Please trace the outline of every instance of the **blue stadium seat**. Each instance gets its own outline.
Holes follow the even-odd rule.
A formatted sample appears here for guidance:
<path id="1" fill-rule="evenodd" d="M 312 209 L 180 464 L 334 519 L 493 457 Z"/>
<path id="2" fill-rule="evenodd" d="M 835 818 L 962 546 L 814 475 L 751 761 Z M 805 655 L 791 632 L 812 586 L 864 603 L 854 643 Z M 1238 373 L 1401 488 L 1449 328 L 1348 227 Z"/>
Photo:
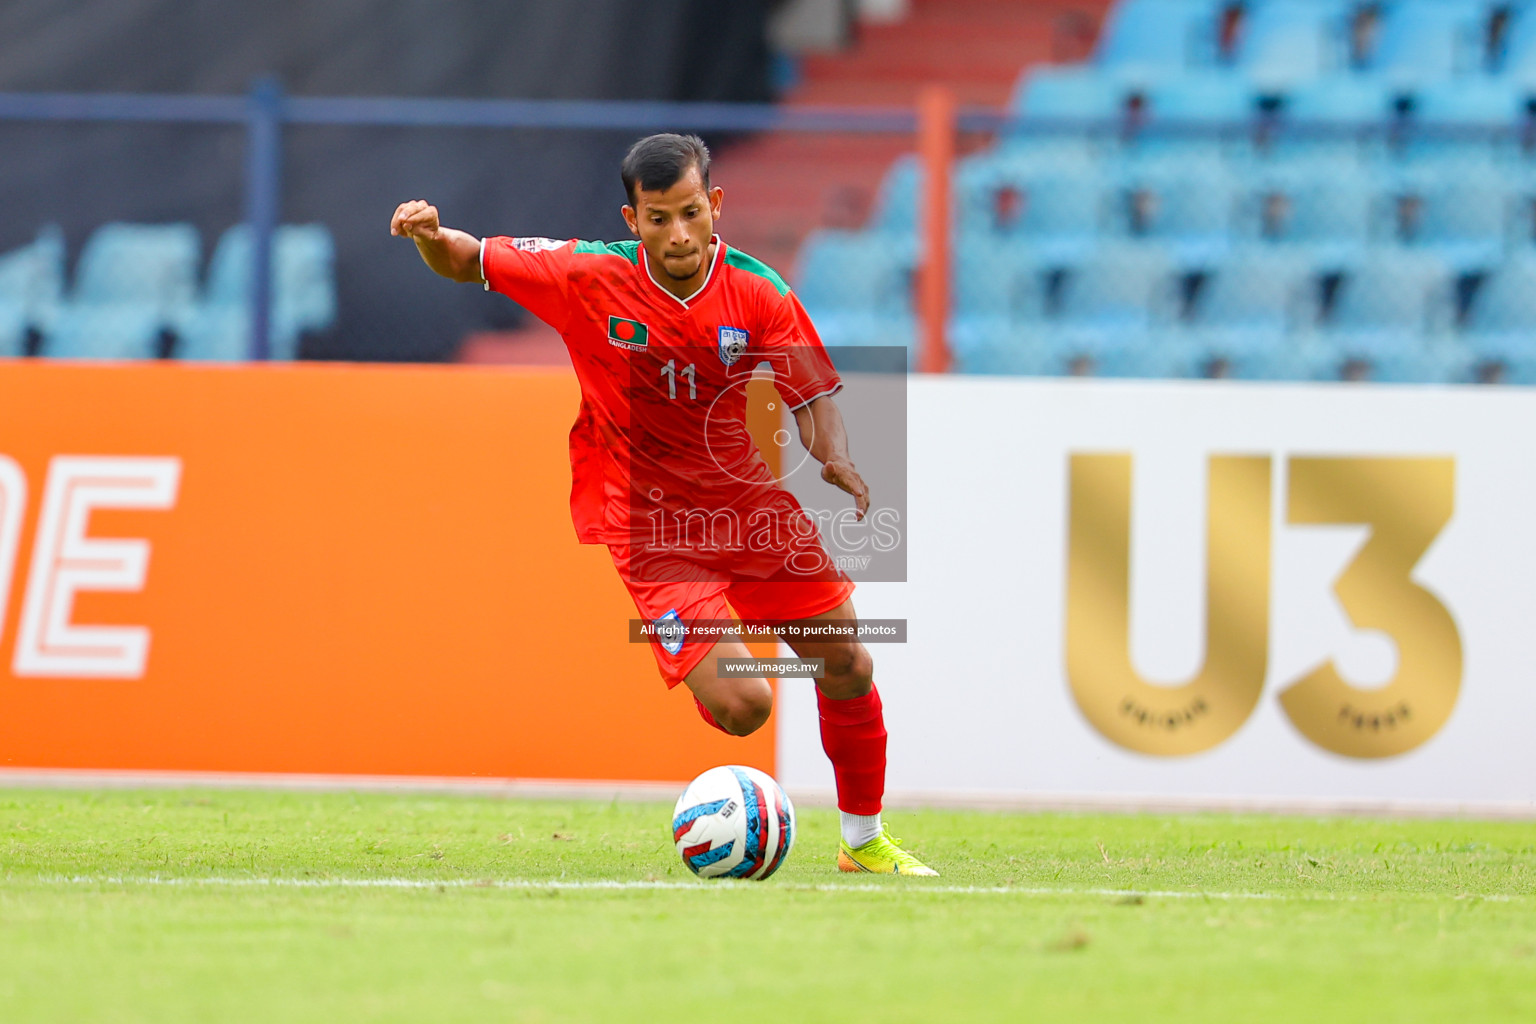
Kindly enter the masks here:
<path id="1" fill-rule="evenodd" d="M 279 226 L 273 240 L 272 308 L 269 358 L 283 360 L 295 359 L 300 335 L 305 331 L 324 330 L 334 323 L 336 312 L 334 245 L 328 228 L 319 224 Z M 180 339 L 176 354 L 186 359 L 236 361 L 249 357 L 251 242 L 248 228 L 240 223 L 225 231 L 214 251 L 202 302 L 177 326 Z"/>
<path id="2" fill-rule="evenodd" d="M 1526 91 L 1516 83 L 1501 77 L 1472 77 L 1427 84 L 1413 91 L 1415 117 L 1427 123 L 1472 124 L 1506 128 L 1513 128 L 1522 121 L 1526 110 Z"/>
<path id="3" fill-rule="evenodd" d="M 196 361 L 240 362 L 250 358 L 252 316 L 246 306 L 205 303 L 196 308 L 178 327 L 178 342 L 174 353 L 178 358 Z M 283 329 L 288 325 L 281 325 L 274 319 L 269 326 L 269 342 L 272 359 L 293 359 L 296 353 L 297 332 Z"/>
<path id="4" fill-rule="evenodd" d="M 1042 271 L 1032 251 L 1027 247 L 984 238 L 965 239 L 956 252 L 953 284 L 954 310 L 957 315 L 999 317 L 1012 322 L 1039 321 L 1046 313 Z"/>
<path id="5" fill-rule="evenodd" d="M 64 276 L 64 243 L 62 233 L 56 226 L 49 225 L 40 230 L 35 240 L 27 246 L 0 255 L 0 356 L 22 355 L 28 329 L 47 330 L 56 317 L 62 300 Z"/>
<path id="6" fill-rule="evenodd" d="M 120 360 L 154 358 L 159 352 L 162 333 L 170 328 L 165 317 L 148 304 L 103 302 L 99 303 L 73 303 L 66 307 L 45 336 L 41 354 L 56 358 Z"/>
<path id="7" fill-rule="evenodd" d="M 1299 121 L 1319 121 L 1352 124 L 1377 124 L 1391 113 L 1393 98 L 1397 92 L 1387 83 L 1369 75 L 1339 74 L 1303 81 L 1281 92 L 1284 116 Z"/>
<path id="8" fill-rule="evenodd" d="M 283 225 L 277 231 L 274 254 L 274 299 L 276 316 L 305 331 L 326 330 L 335 324 L 337 305 L 334 244 L 330 231 L 322 224 Z"/>
<path id="9" fill-rule="evenodd" d="M 1245 247 L 1234 252 L 1211 273 L 1201 288 L 1189 324 L 1189 342 L 1204 358 L 1240 361 L 1270 354 L 1285 348 L 1291 338 L 1310 330 L 1317 318 L 1317 283 L 1309 260 L 1301 255 L 1265 248 Z"/>
<path id="10" fill-rule="evenodd" d="M 280 225 L 274 234 L 272 254 L 274 303 L 292 308 L 307 326 L 319 329 L 328 325 L 335 312 L 334 245 L 329 230 L 322 224 Z M 248 300 L 251 277 L 251 241 L 247 225 L 237 224 L 226 230 L 221 237 L 210 262 L 205 299 L 219 303 L 244 303 Z"/>
<path id="11" fill-rule="evenodd" d="M 957 359 L 966 372 L 1052 376 L 1085 376 L 1119 378 L 1177 378 L 1202 376 L 1204 367 L 1189 347 L 1182 344 L 1178 331 L 1159 329 L 1125 338 L 1106 338 L 1091 347 L 1084 347 L 1071 330 L 1044 325 L 1024 329 L 1014 328 L 1006 343 Z"/>
<path id="12" fill-rule="evenodd" d="M 991 235 L 1029 248 L 1038 264 L 1061 266 L 1078 262 L 1097 242 L 1104 218 L 1105 186 L 1094 169 L 1085 168 L 1074 171 L 1018 172 L 1004 162 L 990 166 L 985 176 L 977 174 L 962 180 L 959 192 L 961 238 Z"/>
<path id="13" fill-rule="evenodd" d="M 1112 222 L 1118 234 L 1126 238 L 1140 238 L 1163 244 L 1182 268 L 1199 269 L 1215 264 L 1230 247 L 1237 196 L 1236 182 L 1225 174 L 1205 166 L 1180 168 L 1166 167 L 1153 173 L 1132 172 L 1122 179 L 1118 207 Z"/>
<path id="14" fill-rule="evenodd" d="M 0 296 L 0 357 L 14 357 L 24 354 L 26 337 L 29 324 L 25 307 L 6 296 Z"/>
<path id="15" fill-rule="evenodd" d="M 1017 152 L 1002 154 L 990 151 L 959 161 L 954 180 L 955 214 L 960 231 L 986 233 L 1009 230 L 998 207 L 1000 190 L 1011 189 L 1021 198 L 1028 179 L 1041 175 L 1075 177 L 1090 172 L 1087 164 L 1041 152 L 1022 158 Z M 897 159 L 883 177 L 867 227 L 874 231 L 915 237 L 920 211 L 921 166 L 915 156 L 906 154 Z"/>
<path id="16" fill-rule="evenodd" d="M 1020 80 L 1010 104 L 1010 110 L 1020 117 L 1064 121 L 1111 121 L 1122 115 L 1131 90 L 1126 84 L 1091 67 L 1069 66 L 1060 67 L 1038 66 L 1029 70 Z"/>
<path id="17" fill-rule="evenodd" d="M 1152 121 L 1165 120 L 1179 124 L 1224 126 L 1250 118 L 1255 113 L 1255 94 L 1251 84 L 1238 75 L 1225 71 L 1212 70 L 1187 74 L 1149 86 L 1145 91 Z"/>
<path id="18" fill-rule="evenodd" d="M 0 296 L 25 305 L 33 315 L 43 319 L 55 313 L 63 298 L 65 270 L 65 247 L 62 233 L 56 225 L 49 225 L 40 229 L 34 241 L 26 246 L 0 255 Z"/>
<path id="19" fill-rule="evenodd" d="M 1368 70 L 1397 86 L 1445 80 L 1458 73 L 1478 70 L 1477 47 L 1478 18 L 1485 10 L 1471 0 L 1398 0 L 1386 7 L 1384 22 Z"/>
<path id="20" fill-rule="evenodd" d="M 950 342 L 956 371 L 962 373 L 1000 375 L 1040 375 L 1055 372 L 1051 366 L 1050 355 L 1042 341 L 1043 326 L 1038 324 L 1020 324 L 1005 317 L 977 315 L 956 317 L 950 326 Z"/>
<path id="21" fill-rule="evenodd" d="M 1516 6 L 1513 20 L 1508 31 L 1503 58 L 1498 64 L 1498 69 L 1507 80 L 1526 85 L 1536 83 L 1536 8 L 1528 3 Z"/>
<path id="22" fill-rule="evenodd" d="M 1143 344 L 1153 330 L 1171 322 L 1175 306 L 1177 277 L 1172 257 L 1164 249 L 1149 245 L 1104 243 L 1068 274 L 1052 336 L 1057 356 L 1069 359 L 1082 355 L 1097 356 L 1125 345 Z"/>
<path id="23" fill-rule="evenodd" d="M 1406 244 L 1433 252 L 1456 271 L 1464 273 L 1488 269 L 1501 261 L 1505 251 L 1510 198 L 1501 179 L 1469 172 L 1447 174 L 1421 187 L 1404 193 L 1423 202 L 1419 228 L 1411 238 L 1403 239 Z"/>
<path id="24" fill-rule="evenodd" d="M 1304 335 L 1277 349 L 1250 355 L 1234 362 L 1232 375 L 1238 379 L 1261 381 L 1322 381 L 1339 380 L 1344 361 L 1335 349 L 1321 342 L 1314 336 Z"/>
<path id="25" fill-rule="evenodd" d="M 1471 301 L 1463 329 L 1463 337 L 1473 354 L 1479 359 L 1506 362 L 1523 360 L 1536 361 L 1536 258 L 1528 256 L 1511 260 L 1497 268 L 1481 283 Z"/>
<path id="26" fill-rule="evenodd" d="M 1116 143 L 1115 132 L 1108 122 L 1081 122 L 1062 119 L 1033 119 L 1010 123 L 999 136 L 994 152 L 1017 167 L 1048 168 L 1089 165 L 1113 149 Z"/>
<path id="27" fill-rule="evenodd" d="M 1342 67 L 1343 44 L 1348 6 L 1343 0 L 1263 0 L 1248 14 L 1236 60 L 1237 67 L 1252 81 L 1263 88 L 1274 88 L 1315 79 Z"/>
<path id="28" fill-rule="evenodd" d="M 1149 166 L 1172 164 L 1184 166 L 1193 161 L 1215 164 L 1229 157 L 1240 160 L 1251 157 L 1252 134 L 1250 128 L 1256 109 L 1256 97 L 1245 80 L 1229 72 L 1209 71 L 1185 75 L 1149 87 L 1146 93 L 1148 116 L 1144 126 L 1121 148 L 1121 158 L 1132 163 Z"/>
<path id="29" fill-rule="evenodd" d="M 833 311 L 850 309 L 911 312 L 910 275 L 915 264 L 914 244 L 909 240 L 902 244 L 881 233 L 823 230 L 812 233 L 800 252 L 795 291 L 807 309 Z"/>
<path id="30" fill-rule="evenodd" d="M 1371 251 L 1365 260 L 1344 274 L 1334 298 L 1332 312 L 1321 336 L 1344 357 L 1370 360 L 1397 355 L 1426 344 L 1429 338 L 1446 333 L 1452 319 L 1451 279 L 1445 263 L 1429 254 L 1382 248 Z"/>
<path id="31" fill-rule="evenodd" d="M 1014 168 L 994 150 L 989 149 L 958 161 L 953 179 L 956 209 L 956 227 L 962 235 L 985 235 L 1006 228 L 1005 220 L 1020 211 L 998 208 L 999 189 L 1020 188 L 1015 183 L 1023 180 L 1031 172 L 1028 167 Z"/>
<path id="32" fill-rule="evenodd" d="M 903 154 L 894 161 L 882 178 L 867 227 L 875 230 L 898 233 L 915 231 L 918 217 L 918 202 L 921 179 L 921 165 L 915 154 Z"/>
<path id="33" fill-rule="evenodd" d="M 1529 387 L 1536 386 L 1536 358 L 1519 358 L 1494 364 L 1474 362 L 1474 371 L 1483 371 L 1496 368 L 1502 371 L 1501 376 L 1491 382 Z"/>
<path id="34" fill-rule="evenodd" d="M 1331 174 L 1314 166 L 1295 173 L 1277 173 L 1253 184 L 1239 205 L 1238 236 L 1244 241 L 1260 242 L 1305 256 L 1316 269 L 1329 272 L 1355 263 L 1363 256 L 1372 239 L 1372 208 L 1375 192 L 1369 178 L 1340 169 Z"/>
<path id="35" fill-rule="evenodd" d="M 1264 157 L 1273 165 L 1318 164 L 1334 170 L 1362 164 L 1383 150 L 1382 129 L 1393 112 L 1394 92 L 1382 81 L 1372 77 L 1341 75 L 1303 83 L 1283 93 L 1280 119 Z"/>
<path id="36" fill-rule="evenodd" d="M 1109 11 L 1093 60 L 1098 66 L 1123 78 L 1141 74 L 1174 73 L 1211 63 L 1215 53 L 1218 0 L 1122 0 Z"/>
<path id="37" fill-rule="evenodd" d="M 196 228 L 190 224 L 147 225 L 114 223 L 99 227 L 85 244 L 78 263 L 72 301 L 76 303 L 124 302 L 149 304 L 164 315 L 190 304 L 196 296 L 201 243 Z"/>
<path id="38" fill-rule="evenodd" d="M 1409 347 L 1399 351 L 1374 357 L 1365 369 L 1365 380 L 1384 383 L 1465 383 L 1471 380 L 1475 361 L 1473 353 L 1454 339 L 1443 339 L 1427 345 Z"/>
<path id="39" fill-rule="evenodd" d="M 997 374 L 1029 374 L 1046 372 L 1039 340 L 1045 307 L 1043 274 L 1027 248 L 983 236 L 964 240 L 956 253 L 953 284 L 954 307 L 950 330 L 951 346 L 958 372 Z"/>
<path id="40" fill-rule="evenodd" d="M 1518 132 L 1525 118 L 1525 91 L 1505 78 L 1479 77 L 1435 83 L 1414 91 L 1412 121 L 1400 155 L 1411 165 L 1445 165 L 1459 170 L 1490 170 L 1519 156 Z"/>
<path id="41" fill-rule="evenodd" d="M 41 353 L 53 357 L 122 359 L 154 357 L 158 352 L 161 331 L 174 329 L 190 315 L 196 294 L 200 241 L 196 228 L 189 224 L 152 225 L 108 224 L 97 229 L 88 240 L 78 261 L 74 291 L 45 337 Z"/>
<path id="42" fill-rule="evenodd" d="M 1126 84 L 1092 67 L 1035 67 L 1021 77 L 1008 109 L 1016 119 L 1000 133 L 996 151 L 1017 163 L 1026 160 L 1070 161 L 1083 162 L 1093 159 L 1115 135 L 1132 91 Z"/>
<path id="43" fill-rule="evenodd" d="M 1146 336 L 1124 344 L 1111 344 L 1098 350 L 1093 358 L 1092 375 L 1096 377 L 1142 379 L 1191 378 L 1205 376 L 1205 364 L 1184 340 L 1181 332 L 1174 330 L 1154 330 Z"/>
<path id="44" fill-rule="evenodd" d="M 824 342 L 829 345 L 911 345 L 913 333 L 912 277 L 915 259 L 914 241 L 874 232 L 818 231 L 809 237 L 799 253 L 795 290 L 816 324 Z"/>
<path id="45" fill-rule="evenodd" d="M 917 327 L 915 319 L 911 314 L 901 314 L 846 312 L 829 318 L 818 318 L 815 322 L 823 343 L 830 348 L 884 347 L 905 348 L 909 351 L 908 369 L 915 368 L 917 352 Z"/>

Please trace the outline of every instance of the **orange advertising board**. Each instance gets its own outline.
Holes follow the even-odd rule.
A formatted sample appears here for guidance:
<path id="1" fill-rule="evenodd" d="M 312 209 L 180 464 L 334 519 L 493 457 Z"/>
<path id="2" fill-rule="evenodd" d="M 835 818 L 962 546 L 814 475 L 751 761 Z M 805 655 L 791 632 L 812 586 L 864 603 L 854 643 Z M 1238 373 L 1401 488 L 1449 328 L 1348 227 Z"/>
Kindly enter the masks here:
<path id="1" fill-rule="evenodd" d="M 774 770 L 773 723 L 744 740 L 724 736 L 700 722 L 685 688 L 666 691 L 647 646 L 627 642 L 632 605 L 604 547 L 577 545 L 569 516 L 566 438 L 580 398 L 570 371 L 450 367 L 81 365 L 19 361 L 0 367 L 0 767 L 461 776 L 656 781 L 685 779 L 716 763 L 743 762 Z"/>

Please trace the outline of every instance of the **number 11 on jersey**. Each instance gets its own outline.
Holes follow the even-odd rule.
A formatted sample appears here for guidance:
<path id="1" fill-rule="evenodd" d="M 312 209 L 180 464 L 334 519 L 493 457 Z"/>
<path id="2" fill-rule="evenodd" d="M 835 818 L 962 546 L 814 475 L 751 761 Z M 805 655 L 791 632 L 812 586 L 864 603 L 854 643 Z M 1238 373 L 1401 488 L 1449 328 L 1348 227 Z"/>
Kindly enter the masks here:
<path id="1" fill-rule="evenodd" d="M 676 368 L 674 359 L 669 359 L 661 369 L 660 374 L 667 377 L 668 383 L 669 399 L 677 399 L 676 379 L 679 374 Z M 682 370 L 680 375 L 687 378 L 690 399 L 696 399 L 695 364 L 690 363 Z"/>

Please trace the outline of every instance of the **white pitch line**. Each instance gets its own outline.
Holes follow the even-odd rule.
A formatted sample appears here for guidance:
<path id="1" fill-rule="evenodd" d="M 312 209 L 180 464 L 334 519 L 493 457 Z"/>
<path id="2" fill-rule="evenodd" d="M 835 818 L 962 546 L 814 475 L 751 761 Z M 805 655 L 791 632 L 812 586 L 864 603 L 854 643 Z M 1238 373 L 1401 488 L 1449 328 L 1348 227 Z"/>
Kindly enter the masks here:
<path id="1" fill-rule="evenodd" d="M 397 889 L 406 890 L 465 889 L 609 891 L 652 890 L 666 891 L 741 892 L 762 890 L 747 884 L 629 880 L 567 880 L 367 878 L 93 876 L 37 876 L 29 880 L 51 885 L 101 885 L 191 887 L 261 887 L 307 889 Z M 1295 892 L 1287 893 L 1089 888 L 935 885 L 920 883 L 908 886 L 894 880 L 891 884 L 865 883 L 778 883 L 770 888 L 793 891 L 877 893 L 923 893 L 965 895 L 1006 895 L 1030 897 L 1093 897 L 1225 901 L 1291 901 L 1358 902 L 1395 897 L 1509 902 L 1529 898 L 1534 894 L 1459 895 L 1426 892 L 1366 893 Z M 27 881 L 13 875 L 6 881 Z"/>

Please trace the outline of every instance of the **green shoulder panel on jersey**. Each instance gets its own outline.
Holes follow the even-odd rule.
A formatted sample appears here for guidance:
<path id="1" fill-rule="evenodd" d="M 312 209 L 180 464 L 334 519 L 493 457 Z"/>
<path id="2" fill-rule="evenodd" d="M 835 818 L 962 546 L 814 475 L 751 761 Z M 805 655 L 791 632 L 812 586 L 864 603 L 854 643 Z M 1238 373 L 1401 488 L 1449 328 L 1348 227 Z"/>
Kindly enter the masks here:
<path id="1" fill-rule="evenodd" d="M 630 263 L 638 265 L 639 243 L 637 239 L 617 242 L 587 241 L 578 241 L 572 250 L 575 255 L 616 255 L 627 259 Z"/>
<path id="2" fill-rule="evenodd" d="M 731 266 L 762 277 L 770 282 L 781 296 L 787 294 L 791 288 L 771 267 L 752 256 L 732 247 L 727 247 L 726 263 Z"/>

